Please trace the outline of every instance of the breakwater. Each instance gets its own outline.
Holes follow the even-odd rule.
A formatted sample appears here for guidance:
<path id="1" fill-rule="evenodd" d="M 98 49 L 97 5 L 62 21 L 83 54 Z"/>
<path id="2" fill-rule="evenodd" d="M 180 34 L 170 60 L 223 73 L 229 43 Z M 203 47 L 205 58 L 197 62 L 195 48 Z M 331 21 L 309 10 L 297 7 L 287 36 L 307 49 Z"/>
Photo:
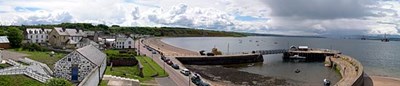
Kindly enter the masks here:
<path id="1" fill-rule="evenodd" d="M 262 55 L 256 54 L 240 54 L 238 55 L 226 55 L 208 56 L 186 56 L 174 57 L 177 59 L 182 63 L 184 64 L 197 65 L 219 65 L 234 64 L 251 63 L 259 62 L 263 62 L 264 60 Z"/>

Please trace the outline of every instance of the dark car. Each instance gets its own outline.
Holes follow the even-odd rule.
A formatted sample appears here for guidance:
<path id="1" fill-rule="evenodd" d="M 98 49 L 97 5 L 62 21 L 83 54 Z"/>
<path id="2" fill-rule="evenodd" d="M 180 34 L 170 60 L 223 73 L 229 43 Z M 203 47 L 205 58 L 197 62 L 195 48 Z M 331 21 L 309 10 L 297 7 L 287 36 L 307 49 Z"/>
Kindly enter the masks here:
<path id="1" fill-rule="evenodd" d="M 194 84 L 199 85 L 201 81 L 200 77 L 199 76 L 195 76 L 195 75 L 191 77 L 191 80 Z"/>
<path id="2" fill-rule="evenodd" d="M 166 60 L 166 57 L 165 56 L 161 56 L 161 60 L 164 60 L 162 61 Z"/>
<path id="3" fill-rule="evenodd" d="M 163 61 L 166 62 L 170 61 L 171 60 L 167 58 Z"/>
<path id="4" fill-rule="evenodd" d="M 175 69 L 179 69 L 179 66 L 176 64 L 172 64 L 171 67 L 173 67 Z"/>
<path id="5" fill-rule="evenodd" d="M 165 62 L 169 65 L 173 65 L 173 63 L 174 62 L 170 61 Z"/>

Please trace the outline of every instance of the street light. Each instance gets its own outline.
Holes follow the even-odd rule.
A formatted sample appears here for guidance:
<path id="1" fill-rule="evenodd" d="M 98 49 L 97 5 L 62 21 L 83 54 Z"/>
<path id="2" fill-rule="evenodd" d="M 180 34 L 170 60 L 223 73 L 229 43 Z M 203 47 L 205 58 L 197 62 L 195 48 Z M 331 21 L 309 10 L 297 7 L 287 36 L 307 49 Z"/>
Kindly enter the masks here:
<path id="1" fill-rule="evenodd" d="M 191 79 L 191 75 L 190 73 L 188 78 L 189 80 L 189 84 L 188 82 L 189 86 L 190 86 L 191 81 L 190 77 Z"/>

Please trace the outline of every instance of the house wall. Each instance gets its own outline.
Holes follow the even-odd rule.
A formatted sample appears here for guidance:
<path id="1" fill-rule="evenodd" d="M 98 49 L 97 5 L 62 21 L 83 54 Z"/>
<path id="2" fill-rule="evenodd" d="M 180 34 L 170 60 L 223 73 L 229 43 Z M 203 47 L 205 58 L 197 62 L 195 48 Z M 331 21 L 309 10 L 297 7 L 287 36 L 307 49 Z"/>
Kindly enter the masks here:
<path id="1" fill-rule="evenodd" d="M 125 49 L 134 48 L 134 40 L 130 37 L 128 38 L 123 42 L 116 42 L 116 43 L 114 47 L 118 49 Z"/>
<path id="2" fill-rule="evenodd" d="M 91 62 L 78 52 L 74 51 L 75 52 L 72 52 L 60 60 L 56 62 L 55 66 L 54 70 L 55 68 L 54 74 L 55 76 L 60 78 L 64 78 L 68 80 L 71 80 L 71 68 L 73 64 L 78 64 L 79 70 L 78 77 L 78 81 L 82 81 L 89 73 L 90 72 L 97 66 Z"/>
<path id="3" fill-rule="evenodd" d="M 90 73 L 78 86 L 98 86 L 99 83 L 103 77 L 106 67 L 106 59 L 104 59 L 102 64 L 99 69 L 99 67 L 97 67 L 92 71 Z"/>
<path id="4" fill-rule="evenodd" d="M 26 33 L 25 38 L 26 38 L 30 41 L 27 42 L 32 43 L 46 43 L 48 40 L 48 32 L 47 34 L 46 30 L 38 29 L 27 29 L 29 30 L 24 33 Z M 32 34 L 28 32 L 30 31 L 34 32 L 32 33 Z M 34 33 L 36 30 L 37 32 L 38 33 Z M 42 33 L 39 32 L 41 31 Z"/>
<path id="5" fill-rule="evenodd" d="M 6 49 L 11 48 L 10 44 L 8 43 L 0 43 L 0 48 Z"/>
<path id="6" fill-rule="evenodd" d="M 123 46 L 125 49 L 129 49 L 134 47 L 134 40 L 130 37 L 124 42 L 124 46 Z"/>
<path id="7" fill-rule="evenodd" d="M 54 47 L 60 47 L 61 43 L 61 39 L 62 37 L 54 30 L 52 30 L 49 35 L 49 43 Z"/>

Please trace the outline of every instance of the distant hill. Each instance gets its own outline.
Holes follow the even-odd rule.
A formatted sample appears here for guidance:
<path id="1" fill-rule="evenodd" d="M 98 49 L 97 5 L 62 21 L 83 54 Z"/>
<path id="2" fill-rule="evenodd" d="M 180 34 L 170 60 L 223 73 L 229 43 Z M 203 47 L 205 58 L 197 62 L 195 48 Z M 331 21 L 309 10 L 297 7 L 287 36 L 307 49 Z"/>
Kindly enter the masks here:
<path id="1" fill-rule="evenodd" d="M 267 36 L 282 37 L 298 37 L 313 38 L 325 38 L 327 37 L 317 36 L 302 36 L 298 35 L 300 36 L 290 35 L 286 35 L 272 34 L 266 34 L 252 33 L 244 33 L 245 35 L 250 36 Z"/>
<path id="2" fill-rule="evenodd" d="M 14 25 L 10 26 L 0 26 L 0 28 L 15 27 L 20 28 L 18 29 L 24 30 L 27 28 L 51 28 L 49 29 L 56 27 L 70 28 L 81 29 L 87 31 L 102 31 L 106 33 L 107 34 L 115 33 L 132 34 L 132 33 L 139 34 L 150 35 L 159 36 L 180 37 L 203 37 L 201 36 L 210 37 L 241 37 L 246 36 L 245 34 L 236 32 L 219 31 L 209 30 L 195 29 L 191 28 L 171 27 L 121 27 L 117 25 L 113 25 L 110 27 L 106 25 L 101 24 L 97 25 L 94 25 L 90 23 L 60 23 L 62 24 L 46 25 L 22 25 L 18 26 Z"/>
<path id="3" fill-rule="evenodd" d="M 349 39 L 355 39 L 362 40 L 360 39 L 365 38 L 367 40 L 380 40 L 384 38 L 384 35 L 351 35 L 347 36 L 342 36 L 342 38 Z M 391 41 L 400 41 L 400 35 L 388 35 L 385 37 Z"/>

